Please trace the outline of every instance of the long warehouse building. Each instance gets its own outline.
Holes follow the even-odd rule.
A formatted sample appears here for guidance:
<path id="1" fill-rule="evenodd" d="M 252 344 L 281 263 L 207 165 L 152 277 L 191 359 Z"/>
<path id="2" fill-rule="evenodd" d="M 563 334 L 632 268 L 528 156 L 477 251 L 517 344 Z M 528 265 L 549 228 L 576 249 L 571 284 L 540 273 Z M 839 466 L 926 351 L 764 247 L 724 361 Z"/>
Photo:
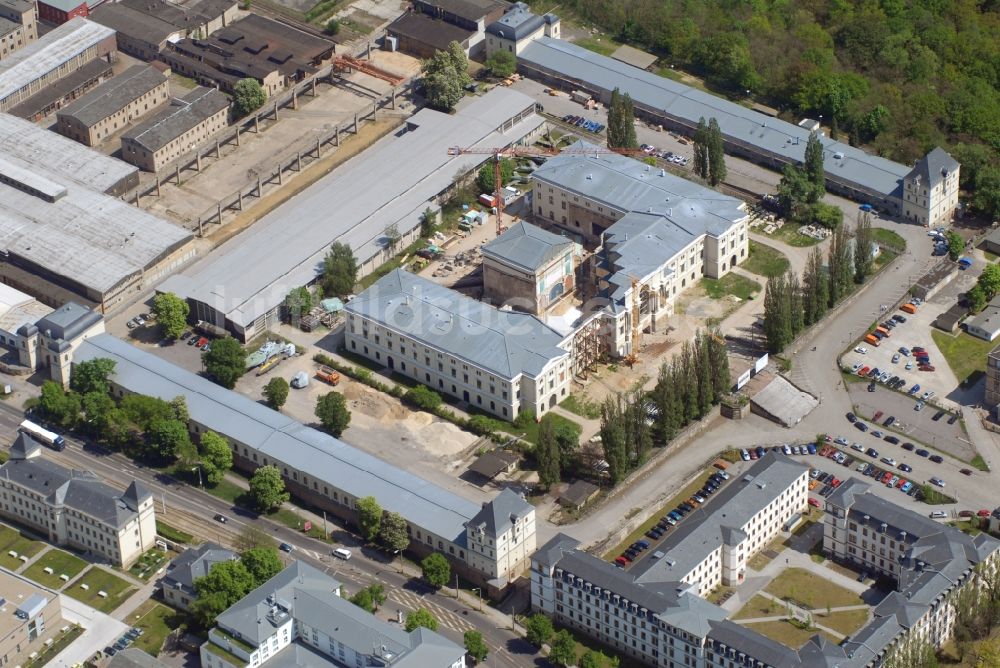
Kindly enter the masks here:
<path id="1" fill-rule="evenodd" d="M 649 72 L 558 39 L 540 36 L 521 48 L 517 57 L 519 70 L 531 78 L 568 90 L 584 90 L 605 104 L 609 104 L 612 91 L 616 88 L 632 97 L 637 116 L 688 135 L 693 135 L 701 118 L 718 120 L 723 135 L 726 151 L 775 169 L 802 161 L 810 130 Z M 856 201 L 870 204 L 893 215 L 903 215 L 925 225 L 949 222 L 957 196 L 943 221 L 927 201 L 935 199 L 935 193 L 926 193 L 927 187 L 933 187 L 938 175 L 920 180 L 920 170 L 866 152 L 848 144 L 821 137 L 824 148 L 824 166 L 828 189 Z M 917 188 L 925 192 L 904 209 L 904 179 L 909 190 Z M 957 195 L 957 169 L 943 176 L 955 176 L 954 190 Z M 912 210 L 923 201 L 922 212 Z"/>
<path id="2" fill-rule="evenodd" d="M 397 133 L 387 136 L 263 218 L 249 230 L 219 247 L 197 266 L 164 282 L 159 288 L 188 298 L 194 317 L 227 329 L 244 342 L 277 323 L 279 307 L 290 290 L 314 282 L 332 242 L 346 243 L 354 250 L 361 278 L 393 256 L 383 232 L 395 224 L 404 246 L 418 236 L 422 212 L 428 208 L 437 209 L 436 198 L 453 187 L 455 175 L 473 170 L 489 158 L 489 153 L 449 156 L 448 149 L 455 146 L 485 148 L 515 144 L 532 139 L 543 127 L 543 119 L 535 113 L 535 103 L 529 96 L 499 87 L 450 115 L 428 109 L 417 112 Z"/>
<path id="3" fill-rule="evenodd" d="M 189 429 L 196 438 L 210 430 L 226 438 L 232 446 L 235 466 L 249 472 L 270 464 L 280 468 L 288 490 L 297 497 L 350 523 L 357 522 L 356 500 L 373 495 L 385 511 L 399 512 L 406 520 L 411 541 L 409 549 L 419 555 L 437 551 L 447 557 L 462 576 L 484 586 L 493 595 L 498 595 L 525 570 L 536 545 L 534 508 L 509 488 L 481 506 L 252 400 L 107 334 L 86 338 L 74 355 L 74 363 L 101 358 L 114 360 L 115 369 L 110 380 L 115 395 L 139 394 L 168 400 L 184 396 L 190 415 Z"/>
<path id="4" fill-rule="evenodd" d="M 82 301 L 107 313 L 195 255 L 189 232 L 113 196 L 138 180 L 136 168 L 101 154 L 67 138 L 5 113 L 0 118 L 0 280 L 55 306 L 68 301 Z"/>

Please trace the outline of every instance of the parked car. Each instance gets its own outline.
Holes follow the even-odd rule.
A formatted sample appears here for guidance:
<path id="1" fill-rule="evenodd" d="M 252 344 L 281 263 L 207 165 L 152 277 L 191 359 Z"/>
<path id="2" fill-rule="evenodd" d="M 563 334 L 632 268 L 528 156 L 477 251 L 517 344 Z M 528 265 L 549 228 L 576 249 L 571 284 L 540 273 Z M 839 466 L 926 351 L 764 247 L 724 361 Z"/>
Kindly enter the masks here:
<path id="1" fill-rule="evenodd" d="M 866 347 L 862 346 L 858 346 L 853 350 L 856 352 L 860 354 L 866 354 L 868 353 L 868 349 Z"/>
<path id="2" fill-rule="evenodd" d="M 930 455 L 929 460 L 935 463 L 939 463 L 939 464 L 943 462 L 943 457 L 939 455 Z"/>
<path id="3" fill-rule="evenodd" d="M 917 449 L 915 452 L 916 455 L 921 457 L 925 457 L 925 458 L 929 456 L 929 451 L 925 449 Z"/>
<path id="4" fill-rule="evenodd" d="M 894 435 L 886 435 L 883 440 L 894 445 L 899 444 L 899 438 Z"/>
<path id="5" fill-rule="evenodd" d="M 964 469 L 960 469 L 960 473 L 967 476 L 972 476 L 973 474 L 972 470 L 967 468 L 962 468 Z"/>
<path id="6" fill-rule="evenodd" d="M 932 418 L 933 421 L 938 421 L 944 416 L 945 412 L 946 411 L 940 410 L 935 413 L 935 414 Z"/>
<path id="7" fill-rule="evenodd" d="M 902 471 L 908 473 L 912 472 L 912 470 L 913 470 L 911 466 L 905 463 L 901 463 L 898 468 Z"/>
<path id="8" fill-rule="evenodd" d="M 913 451 L 915 448 L 914 444 L 910 442 L 905 442 L 901 445 L 902 449 L 909 451 Z"/>
<path id="9" fill-rule="evenodd" d="M 958 420 L 959 416 L 956 414 L 949 417 L 948 421 L 947 421 L 949 425 L 953 424 Z"/>
<path id="10" fill-rule="evenodd" d="M 947 485 L 941 478 L 933 477 L 929 479 L 929 483 L 938 487 L 943 488 Z"/>
<path id="11" fill-rule="evenodd" d="M 873 458 L 877 458 L 880 456 L 879 455 L 878 451 L 872 448 L 868 448 L 866 452 L 867 455 Z"/>
<path id="12" fill-rule="evenodd" d="M 863 422 L 859 421 L 854 423 L 855 428 L 863 432 L 867 432 L 869 428 L 867 424 Z"/>

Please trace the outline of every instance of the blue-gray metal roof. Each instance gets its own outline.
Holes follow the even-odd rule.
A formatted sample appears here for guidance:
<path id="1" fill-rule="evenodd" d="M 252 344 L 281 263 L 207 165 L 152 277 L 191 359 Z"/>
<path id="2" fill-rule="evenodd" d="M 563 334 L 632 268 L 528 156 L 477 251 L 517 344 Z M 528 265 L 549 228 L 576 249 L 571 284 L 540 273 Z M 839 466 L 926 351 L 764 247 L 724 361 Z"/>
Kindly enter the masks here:
<path id="1" fill-rule="evenodd" d="M 529 272 L 542 269 L 573 247 L 574 243 L 571 239 L 525 222 L 519 222 L 511 227 L 500 236 L 481 246 L 483 257 L 491 257 Z"/>
<path id="2" fill-rule="evenodd" d="M 512 380 L 523 374 L 535 377 L 554 361 L 568 356 L 568 351 L 560 347 L 565 337 L 532 315 L 501 310 L 404 270 L 397 269 L 381 279 L 346 305 L 345 311 L 369 319 L 395 331 L 399 331 L 423 344 L 449 353 L 499 377 Z"/>
<path id="3" fill-rule="evenodd" d="M 527 5 L 522 2 L 516 2 L 511 7 L 500 19 L 488 25 L 485 30 L 488 34 L 492 34 L 504 39 L 516 41 L 522 39 L 536 31 L 547 23 L 544 18 L 530 11 Z"/>
<path id="4" fill-rule="evenodd" d="M 558 73 L 564 78 L 576 81 L 590 89 L 610 92 L 615 88 L 630 95 L 636 107 L 673 118 L 690 127 L 695 127 L 700 118 L 716 118 L 723 134 L 730 141 L 754 147 L 761 152 L 792 162 L 802 162 L 809 131 L 792 124 L 760 113 L 708 93 L 639 69 L 567 42 L 547 37 L 541 37 L 525 46 L 518 55 L 518 61 L 542 70 Z M 911 171 L 910 167 L 873 155 L 846 144 L 822 137 L 825 170 L 828 178 L 835 178 L 862 191 L 871 191 L 884 197 L 901 195 L 901 179 Z"/>
<path id="5" fill-rule="evenodd" d="M 256 449 L 271 461 L 282 462 L 354 497 L 375 496 L 386 511 L 398 512 L 412 524 L 459 544 L 465 541 L 465 524 L 480 512 L 481 506 L 353 447 L 327 434 L 306 426 L 278 412 L 107 334 L 102 334 L 85 340 L 74 355 L 74 362 L 106 357 L 115 361 L 114 382 L 132 392 L 168 400 L 178 396 L 184 396 L 192 420 L 215 432 Z"/>

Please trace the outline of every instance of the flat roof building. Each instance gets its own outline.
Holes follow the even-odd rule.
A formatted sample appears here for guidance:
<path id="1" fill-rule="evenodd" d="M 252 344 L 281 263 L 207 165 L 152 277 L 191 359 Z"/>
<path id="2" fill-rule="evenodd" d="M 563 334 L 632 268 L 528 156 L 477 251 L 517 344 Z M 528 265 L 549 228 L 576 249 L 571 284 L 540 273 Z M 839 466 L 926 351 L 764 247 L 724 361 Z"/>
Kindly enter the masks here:
<path id="1" fill-rule="evenodd" d="M 506 88 L 498 88 L 461 106 L 451 115 L 424 108 L 408 120 L 402 128 L 351 159 L 257 222 L 251 229 L 215 249 L 200 264 L 167 280 L 159 289 L 186 297 L 196 318 L 228 330 L 241 341 L 248 341 L 279 322 L 279 309 L 290 289 L 314 283 L 331 244 L 338 241 L 351 246 L 362 278 L 394 255 L 383 234 L 388 225 L 396 225 L 404 245 L 418 237 L 423 212 L 453 187 L 456 174 L 470 172 L 490 158 L 486 155 L 448 156 L 449 146 L 493 147 L 520 143 L 533 137 L 543 125 L 532 98 Z M 275 245 L 276 238 L 295 239 L 295 243 Z"/>
<path id="2" fill-rule="evenodd" d="M 5 112 L 49 86 L 95 60 L 102 59 L 110 63 L 116 60 L 115 31 L 82 18 L 73 18 L 0 62 L 0 112 Z"/>
<path id="3" fill-rule="evenodd" d="M 155 172 L 192 151 L 218 132 L 228 127 L 230 99 L 215 88 L 196 87 L 181 98 L 175 98 L 168 107 L 123 134 L 121 138 L 122 150 L 122 159 L 137 166 L 146 171 Z"/>
<path id="4" fill-rule="evenodd" d="M 387 35 L 398 39 L 398 50 L 418 58 L 425 59 L 432 58 L 437 51 L 445 51 L 452 41 L 459 43 L 467 54 L 476 32 L 417 11 L 407 11 L 386 27 Z"/>
<path id="5" fill-rule="evenodd" d="M 344 666 L 391 666 L 395 668 L 465 668 L 465 648 L 423 627 L 407 633 L 400 625 L 387 622 L 341 597 L 341 582 L 300 561 L 296 561 L 220 614 L 201 649 L 201 665 L 223 668 L 306 666 L 317 668 Z"/>
<path id="6" fill-rule="evenodd" d="M 38 18 L 36 4 L 27 0 L 0 0 L 0 62 L 14 52 L 35 41 L 38 37 L 37 22 Z"/>
<path id="7" fill-rule="evenodd" d="M 43 304 L 33 297 L 11 286 L 0 283 L 0 343 L 14 350 L 20 349 L 20 338 L 17 332 L 23 326 L 33 325 L 40 319 L 52 312 L 52 308 Z"/>
<path id="8" fill-rule="evenodd" d="M 156 532 L 152 493 L 140 482 L 133 480 L 124 493 L 106 484 L 91 472 L 68 469 L 44 458 L 42 446 L 25 433 L 19 433 L 10 449 L 10 459 L 0 467 L 0 515 L 29 527 L 44 536 L 52 543 L 69 546 L 118 566 L 128 567 L 154 545 Z"/>
<path id="9" fill-rule="evenodd" d="M 70 294 L 105 313 L 194 254 L 188 246 L 191 233 L 105 193 L 118 191 L 136 179 L 134 170 L 123 163 L 95 152 L 57 134 L 5 114 L 0 114 L 0 233 L 0 246 L 6 255 L 0 274 L 4 281 L 52 305 L 64 302 Z"/>
<path id="10" fill-rule="evenodd" d="M 7 666 L 27 665 L 50 644 L 64 624 L 61 613 L 60 595 L 5 570 L 0 572 L 0 590 L 3 602 L 0 606 L 0 664 Z"/>
<path id="11" fill-rule="evenodd" d="M 355 500 L 373 495 L 385 510 L 400 513 L 409 523 L 412 550 L 419 554 L 437 550 L 448 557 L 465 578 L 484 583 L 498 593 L 521 574 L 535 545 L 534 507 L 507 489 L 485 505 L 477 504 L 293 419 L 107 334 L 85 340 L 74 355 L 74 363 L 99 358 L 110 358 L 117 364 L 110 380 L 116 395 L 139 394 L 170 400 L 180 395 L 186 399 L 190 417 L 190 431 L 199 435 L 210 429 L 230 441 L 236 466 L 249 473 L 266 464 L 279 467 L 290 493 L 349 522 L 356 522 Z M 506 524 L 484 520 L 496 512 L 509 519 Z"/>
<path id="12" fill-rule="evenodd" d="M 127 127 L 134 121 L 156 110 L 169 101 L 169 82 L 162 72 L 148 65 L 135 65 L 69 104 L 57 113 L 57 132 L 88 146 L 94 146 L 111 135 Z"/>

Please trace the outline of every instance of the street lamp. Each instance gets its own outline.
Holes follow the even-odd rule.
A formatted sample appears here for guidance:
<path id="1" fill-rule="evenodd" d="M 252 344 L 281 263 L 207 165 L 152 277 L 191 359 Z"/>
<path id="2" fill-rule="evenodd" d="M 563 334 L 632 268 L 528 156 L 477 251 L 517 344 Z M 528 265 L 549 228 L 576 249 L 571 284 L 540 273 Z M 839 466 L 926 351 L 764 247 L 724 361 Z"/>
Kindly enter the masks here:
<path id="1" fill-rule="evenodd" d="M 478 609 L 479 607 L 479 612 L 482 612 L 482 606 L 481 589 L 479 588 L 475 588 L 473 589 L 477 594 L 477 596 L 479 604 Z"/>
<path id="2" fill-rule="evenodd" d="M 200 464 L 192 468 L 192 471 L 197 471 L 198 473 L 199 487 L 203 487 L 202 481 L 201 466 Z"/>

